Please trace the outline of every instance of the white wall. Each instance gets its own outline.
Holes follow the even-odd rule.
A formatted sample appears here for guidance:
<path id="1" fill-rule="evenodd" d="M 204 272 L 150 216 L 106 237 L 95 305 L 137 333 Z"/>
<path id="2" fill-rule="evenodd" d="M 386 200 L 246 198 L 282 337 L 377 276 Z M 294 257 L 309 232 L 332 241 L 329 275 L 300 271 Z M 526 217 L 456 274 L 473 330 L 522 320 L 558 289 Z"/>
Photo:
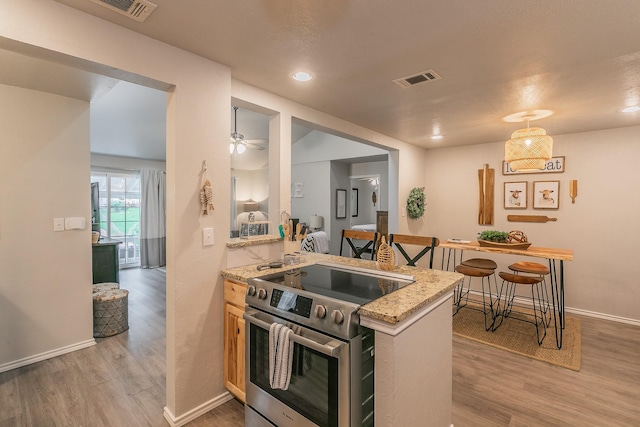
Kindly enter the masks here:
<path id="1" fill-rule="evenodd" d="M 229 233 L 229 183 L 230 157 L 228 149 L 230 114 L 230 69 L 54 2 L 25 0 L 20 2 L 3 3 L 3 11 L 0 15 L 0 36 L 11 40 L 15 45 L 26 44 L 68 55 L 88 68 L 131 81 L 156 87 L 173 87 L 167 98 L 167 407 L 165 415 L 179 422 L 181 417 L 200 405 L 214 404 L 217 398 L 226 394 L 223 385 L 223 290 L 219 272 L 226 264 L 224 243 Z M 205 159 L 210 164 L 208 175 L 214 187 L 216 211 L 210 216 L 199 216 L 198 189 L 201 183 L 202 164 Z M 52 165 L 58 168 L 80 169 L 82 177 L 78 182 L 83 189 L 89 175 L 89 145 L 86 139 L 85 157 L 80 161 L 72 161 L 51 153 Z M 83 324 L 83 328 L 90 328 L 90 317 L 80 319 L 74 314 L 78 309 L 78 301 L 67 299 L 55 308 Z M 26 240 L 35 244 L 41 238 L 40 227 L 51 229 L 50 213 L 43 224 L 31 224 L 24 232 Z M 87 269 L 79 272 L 90 281 L 90 245 L 71 241 L 69 253 L 82 252 L 87 259 Z M 13 256 L 13 265 L 31 266 L 42 259 L 27 251 Z M 215 227 L 217 245 L 204 248 L 201 243 L 201 230 L 205 227 Z M 18 185 L 15 190 L 33 196 L 33 185 Z M 88 213 L 89 192 L 77 191 L 80 198 Z M 75 271 L 75 263 L 57 265 L 56 271 Z M 11 285 L 21 288 L 29 287 L 30 280 L 23 279 Z M 9 179 L 14 183 L 21 183 L 22 174 Z M 88 293 L 85 310 L 90 313 L 91 301 Z M 66 340 L 78 341 L 85 337 L 65 336 Z M 56 333 L 67 335 L 67 330 L 58 327 Z M 65 61 L 68 57 L 60 56 L 59 61 Z M 13 155 L 7 160 L 14 163 Z"/>
<path id="2" fill-rule="evenodd" d="M 293 164 L 291 167 L 291 175 L 292 185 L 299 183 L 303 184 L 302 189 L 303 197 L 299 198 L 293 197 L 291 201 L 291 211 L 293 216 L 299 218 L 300 221 L 308 224 L 312 215 L 318 215 L 324 218 L 324 225 L 323 230 L 330 236 L 331 230 L 331 207 L 329 201 L 331 198 L 330 188 L 328 184 L 330 179 L 330 162 L 323 161 L 300 164 Z"/>
<path id="3" fill-rule="evenodd" d="M 554 136 L 554 156 L 566 156 L 565 173 L 523 174 L 503 176 L 501 170 L 504 146 L 502 142 L 497 143 L 429 151 L 427 155 L 425 181 L 427 203 L 423 232 L 444 239 L 453 237 L 474 240 L 478 232 L 487 229 L 524 231 L 535 246 L 574 249 L 574 261 L 565 263 L 566 291 L 566 307 L 640 321 L 640 288 L 635 281 L 640 275 L 640 265 L 637 261 L 636 239 L 640 234 L 640 223 L 637 219 L 640 208 L 640 192 L 637 187 L 640 177 L 637 161 L 640 157 L 640 127 L 629 127 L 602 131 Z M 532 182 L 538 180 L 560 180 L 559 209 L 554 211 L 529 209 L 516 211 L 502 209 L 503 183 L 511 181 L 528 181 L 530 193 Z M 496 170 L 494 227 L 477 225 L 478 204 L 477 172 L 486 163 Z M 507 214 L 545 215 L 558 218 L 556 222 L 538 223 L 507 222 Z M 572 205 L 568 192 L 570 179 L 578 179 L 578 196 Z M 516 257 L 494 257 L 502 269 Z"/>
<path id="4" fill-rule="evenodd" d="M 251 199 L 262 204 L 268 202 L 269 192 L 268 178 L 269 170 L 267 169 L 261 169 L 257 170 L 232 170 L 231 175 L 238 177 L 236 190 L 238 202 Z"/>
<path id="5" fill-rule="evenodd" d="M 92 278 L 89 173 L 89 102 L 0 84 L 0 127 L 2 133 L 0 147 L 0 372 L 35 361 L 93 344 L 91 288 Z M 53 231 L 53 218 L 84 217 L 88 226 L 83 230 Z"/>
<path id="6" fill-rule="evenodd" d="M 371 194 L 364 191 L 359 196 L 363 209 L 362 214 L 355 218 L 351 217 L 350 195 L 352 184 L 349 175 L 381 174 L 383 193 L 387 193 L 388 171 L 387 162 L 367 162 L 350 165 L 339 161 L 389 154 L 386 150 L 319 131 L 312 131 L 293 145 L 291 157 L 292 161 L 291 184 L 303 183 L 304 198 L 291 198 L 291 213 L 303 222 L 308 222 L 311 215 L 316 214 L 324 217 L 324 230 L 330 237 L 330 253 L 339 255 L 341 230 L 354 224 L 375 223 L 375 210 L 386 210 L 388 197 L 381 197 L 374 208 L 371 202 Z M 336 192 L 338 188 L 347 190 L 347 218 L 337 220 L 335 206 Z M 372 216 L 372 220 L 362 220 Z"/>
<path id="7" fill-rule="evenodd" d="M 360 189 L 358 193 L 359 204 L 358 217 L 351 217 L 351 225 L 366 224 L 375 224 L 377 220 L 377 211 L 388 211 L 389 201 L 389 172 L 388 174 L 389 166 L 388 161 L 381 161 L 377 162 L 355 163 L 351 165 L 351 169 L 350 176 L 356 176 L 379 175 L 379 184 L 374 187 L 370 181 L 365 181 L 354 179 L 351 180 L 352 187 Z M 377 200 L 374 206 L 371 196 L 375 188 Z"/>
<path id="8" fill-rule="evenodd" d="M 136 158 L 113 156 L 91 153 L 91 167 L 98 169 L 102 168 L 107 169 L 114 169 L 137 170 L 145 169 L 166 170 L 166 163 L 162 161 L 150 160 Z"/>
<path id="9" fill-rule="evenodd" d="M 296 164 L 310 162 L 315 162 L 345 159 L 351 159 L 371 156 L 386 155 L 387 151 L 380 148 L 351 140 L 330 134 L 314 130 L 292 145 L 291 163 Z"/>

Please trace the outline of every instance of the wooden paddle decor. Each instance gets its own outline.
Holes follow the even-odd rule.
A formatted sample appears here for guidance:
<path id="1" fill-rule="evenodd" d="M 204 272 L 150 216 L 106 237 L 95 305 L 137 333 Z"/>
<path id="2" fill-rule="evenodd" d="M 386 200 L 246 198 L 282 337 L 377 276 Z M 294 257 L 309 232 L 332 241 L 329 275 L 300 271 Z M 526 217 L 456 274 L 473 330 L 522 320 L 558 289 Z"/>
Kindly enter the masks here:
<path id="1" fill-rule="evenodd" d="M 483 169 L 478 170 L 479 186 L 479 208 L 478 223 L 481 225 L 492 225 L 494 216 L 494 189 L 495 169 L 489 169 L 488 164 L 485 164 Z"/>
<path id="2" fill-rule="evenodd" d="M 508 221 L 513 222 L 527 222 L 544 223 L 548 221 L 556 221 L 558 218 L 551 218 L 546 216 L 540 215 L 508 215 L 507 217 Z"/>

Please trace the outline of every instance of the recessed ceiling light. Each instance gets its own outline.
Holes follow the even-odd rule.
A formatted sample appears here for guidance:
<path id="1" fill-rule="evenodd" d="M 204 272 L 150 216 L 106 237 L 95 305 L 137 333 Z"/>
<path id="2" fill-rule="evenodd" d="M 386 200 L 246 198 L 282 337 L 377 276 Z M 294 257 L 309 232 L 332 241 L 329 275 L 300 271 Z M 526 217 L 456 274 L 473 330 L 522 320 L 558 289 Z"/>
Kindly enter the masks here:
<path id="1" fill-rule="evenodd" d="M 439 140 L 443 138 L 443 135 L 439 134 L 435 135 L 432 135 L 430 138 L 433 140 Z"/>
<path id="2" fill-rule="evenodd" d="M 625 113 L 629 113 L 636 112 L 640 111 L 640 106 L 629 106 L 618 111 Z"/>
<path id="3" fill-rule="evenodd" d="M 293 79 L 298 81 L 305 82 L 310 80 L 314 78 L 315 76 L 313 73 L 305 71 L 297 71 L 290 74 L 290 75 Z"/>

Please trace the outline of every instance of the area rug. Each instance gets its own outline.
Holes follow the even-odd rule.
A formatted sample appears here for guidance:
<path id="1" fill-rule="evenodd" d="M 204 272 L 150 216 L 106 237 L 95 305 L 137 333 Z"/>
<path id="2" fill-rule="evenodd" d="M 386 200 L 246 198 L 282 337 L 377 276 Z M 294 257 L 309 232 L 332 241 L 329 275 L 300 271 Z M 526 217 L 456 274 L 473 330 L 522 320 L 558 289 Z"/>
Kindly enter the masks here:
<path id="1" fill-rule="evenodd" d="M 579 318 L 566 317 L 565 328 L 563 332 L 563 347 L 558 350 L 556 346 L 555 331 L 552 321 L 542 345 L 538 347 L 534 325 L 510 318 L 505 319 L 496 331 L 492 332 L 484 329 L 483 313 L 479 311 L 463 307 L 453 318 L 453 334 L 534 359 L 576 371 L 580 371 L 581 357 L 581 326 Z"/>

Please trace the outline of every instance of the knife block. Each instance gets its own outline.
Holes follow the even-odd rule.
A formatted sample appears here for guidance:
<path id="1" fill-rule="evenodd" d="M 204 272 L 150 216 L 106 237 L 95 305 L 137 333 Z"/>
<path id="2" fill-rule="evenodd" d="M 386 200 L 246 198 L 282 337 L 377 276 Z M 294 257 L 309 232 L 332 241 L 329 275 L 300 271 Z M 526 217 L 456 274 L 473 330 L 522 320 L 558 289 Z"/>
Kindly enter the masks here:
<path id="1" fill-rule="evenodd" d="M 299 241 L 294 241 L 284 240 L 284 246 L 283 253 L 286 254 L 291 254 L 296 252 L 300 253 L 300 248 L 301 242 Z"/>

